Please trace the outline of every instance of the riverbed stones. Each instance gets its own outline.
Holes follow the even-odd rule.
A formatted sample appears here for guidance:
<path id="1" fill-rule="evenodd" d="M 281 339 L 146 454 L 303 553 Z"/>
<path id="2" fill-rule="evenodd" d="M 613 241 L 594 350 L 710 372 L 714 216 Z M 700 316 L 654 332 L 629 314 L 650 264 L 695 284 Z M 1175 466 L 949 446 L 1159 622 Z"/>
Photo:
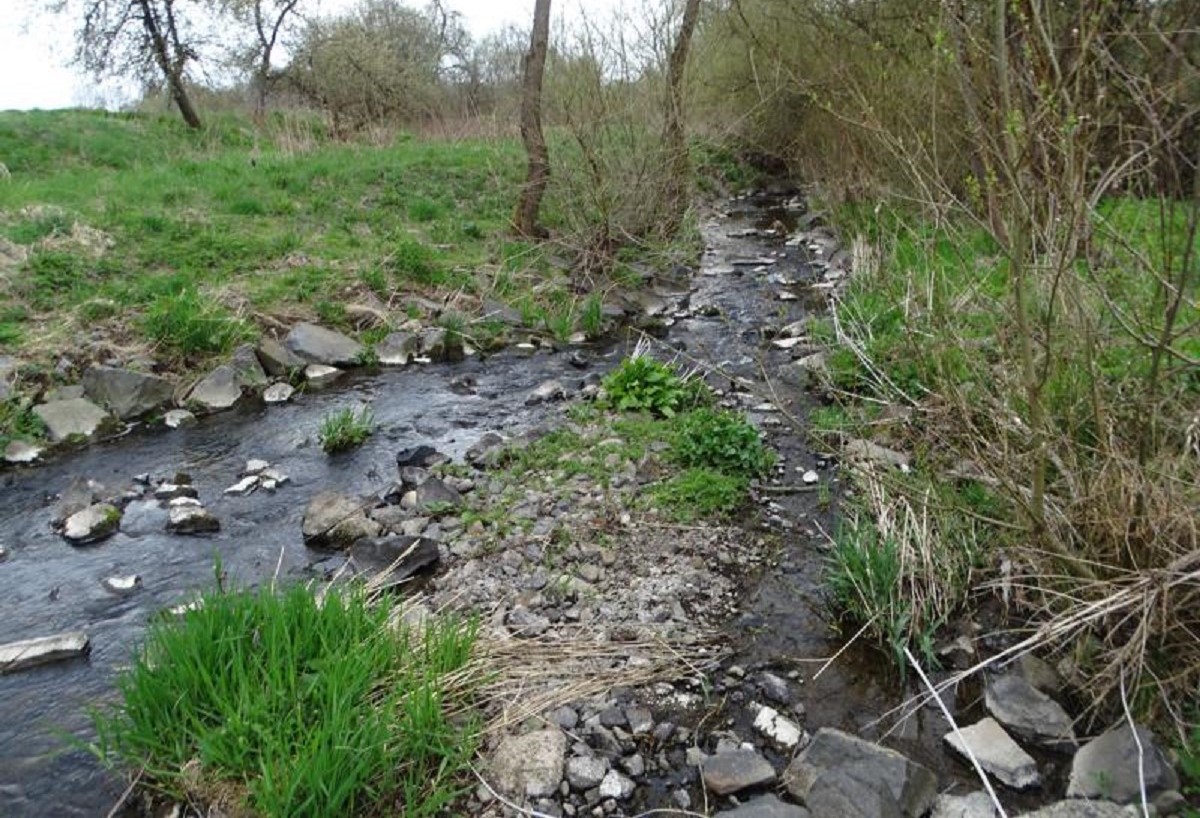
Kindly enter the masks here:
<path id="1" fill-rule="evenodd" d="M 96 503 L 72 514 L 64 521 L 62 536 L 73 545 L 84 545 L 100 541 L 114 534 L 118 530 L 121 518 L 121 511 L 109 503 Z"/>
<path id="2" fill-rule="evenodd" d="M 163 417 L 164 424 L 170 429 L 179 429 L 196 423 L 196 416 L 191 412 L 185 409 L 173 409 L 166 412 Z"/>
<path id="3" fill-rule="evenodd" d="M 261 364 L 254 346 L 248 344 L 244 344 L 237 347 L 230 356 L 229 365 L 234 369 L 239 383 L 243 388 L 256 391 L 266 386 L 269 382 L 268 376 Z"/>
<path id="4" fill-rule="evenodd" d="M 61 661 L 81 656 L 87 653 L 89 646 L 89 637 L 83 631 L 73 631 L 49 636 L 36 638 L 0 645 L 0 675 L 15 672 L 39 665 Z"/>
<path id="5" fill-rule="evenodd" d="M 309 387 L 316 389 L 328 387 L 343 376 L 343 370 L 333 366 L 321 364 L 310 364 L 305 367 L 304 372 L 305 381 Z"/>
<path id="6" fill-rule="evenodd" d="M 264 391 L 262 397 L 264 402 L 268 404 L 278 404 L 288 402 L 294 394 L 296 390 L 290 384 L 281 382 L 270 385 Z"/>
<path id="7" fill-rule="evenodd" d="M 302 519 L 302 532 L 305 544 L 312 547 L 345 548 L 361 538 L 377 537 L 382 531 L 380 524 L 368 518 L 364 502 L 335 491 L 325 491 L 316 495 L 310 500 Z"/>
<path id="8" fill-rule="evenodd" d="M 409 447 L 398 451 L 396 455 L 396 461 L 398 469 L 409 467 L 430 468 L 441 463 L 447 462 L 449 458 L 431 446 L 422 444 L 417 446 Z"/>
<path id="9" fill-rule="evenodd" d="M 610 798 L 618 800 L 628 799 L 634 792 L 636 785 L 631 779 L 614 769 L 609 769 L 600 783 L 598 795 L 603 799 Z"/>
<path id="10" fill-rule="evenodd" d="M 489 767 L 494 785 L 501 791 L 514 798 L 539 798 L 551 796 L 557 792 L 564 775 L 564 758 L 567 746 L 567 738 L 560 729 L 546 729 L 532 732 L 519 736 L 505 738 L 493 753 Z"/>
<path id="11" fill-rule="evenodd" d="M 746 789 L 772 784 L 776 779 L 775 769 L 761 754 L 751 749 L 737 749 L 707 757 L 701 763 L 701 777 L 708 790 L 719 796 L 729 795 Z"/>
<path id="12" fill-rule="evenodd" d="M 140 575 L 134 574 L 133 575 L 117 576 L 112 576 L 104 578 L 101 582 L 102 587 L 111 594 L 122 597 L 130 595 L 134 593 L 142 588 L 142 579 Z"/>
<path id="13" fill-rule="evenodd" d="M 725 810 L 717 813 L 717 818 L 810 818 L 809 811 L 801 807 L 781 801 L 778 797 L 772 794 L 767 794 L 750 800 L 730 810 Z"/>
<path id="14" fill-rule="evenodd" d="M 977 791 L 966 795 L 943 794 L 938 796 L 933 806 L 929 818 L 995 818 L 998 814 L 990 797 L 985 791 Z"/>
<path id="15" fill-rule="evenodd" d="M 821 728 L 804 752 L 790 764 L 784 775 L 784 785 L 788 793 L 806 806 L 815 818 L 903 816 L 907 818 L 917 818 L 929 810 L 937 795 L 937 779 L 930 770 L 899 753 L 831 728 Z"/>
<path id="16" fill-rule="evenodd" d="M 264 336 L 259 340 L 256 352 L 259 362 L 266 373 L 274 377 L 287 378 L 305 366 L 306 361 L 294 353 L 274 338 Z"/>
<path id="17" fill-rule="evenodd" d="M 567 397 L 567 393 L 566 389 L 560 381 L 551 379 L 542 383 L 533 390 L 528 396 L 525 401 L 526 405 L 533 405 L 556 401 L 563 400 Z"/>
<path id="18" fill-rule="evenodd" d="M 804 734 L 800 727 L 773 708 L 766 706 L 758 706 L 753 724 L 754 728 L 781 748 L 788 750 L 794 749 L 800 745 Z"/>
<path id="19" fill-rule="evenodd" d="M 1035 760 L 1014 741 L 995 719 L 989 717 L 961 730 L 962 739 L 953 729 L 943 737 L 949 747 L 969 761 L 970 755 L 974 755 L 984 770 L 1006 785 L 1016 789 L 1023 789 L 1039 785 L 1041 780 Z"/>
<path id="20" fill-rule="evenodd" d="M 449 485 L 446 480 L 438 477 L 429 477 L 420 483 L 414 491 L 414 509 L 423 509 L 433 506 L 443 506 L 456 507 L 462 504 L 463 500 L 462 494 L 457 490 Z"/>
<path id="21" fill-rule="evenodd" d="M 222 364 L 213 369 L 191 390 L 186 399 L 189 404 L 193 404 L 201 409 L 214 412 L 229 409 L 239 401 L 242 395 L 241 381 L 236 369 L 231 364 Z"/>
<path id="22" fill-rule="evenodd" d="M 1148 795 L 1152 798 L 1158 793 L 1179 788 L 1179 780 L 1177 774 L 1157 744 L 1152 733 L 1146 728 L 1138 726 L 1135 733 L 1128 724 L 1122 724 L 1089 742 L 1078 751 L 1073 759 L 1067 793 L 1068 798 L 1104 798 L 1120 803 L 1131 803 L 1140 798 L 1142 775 Z M 1141 762 L 1139 773 L 1139 754 Z"/>
<path id="23" fill-rule="evenodd" d="M 1072 749 L 1076 743 L 1072 720 L 1061 706 L 1046 694 L 1037 689 L 1024 678 L 1015 673 L 990 677 L 985 684 L 985 704 L 989 713 L 1001 724 L 1019 736 L 1043 745 L 1060 749 Z"/>
<path id="24" fill-rule="evenodd" d="M 380 364 L 387 366 L 405 366 L 420 354 L 420 339 L 411 332 L 393 332 L 388 335 L 374 348 Z"/>
<path id="25" fill-rule="evenodd" d="M 589 756 L 574 756 L 567 760 L 566 767 L 566 778 L 571 788 L 578 791 L 585 791 L 598 786 L 604 779 L 609 770 L 609 763 L 605 758 L 597 756 L 587 755 Z"/>
<path id="26" fill-rule="evenodd" d="M 294 325 L 285 339 L 284 346 L 291 352 L 308 363 L 329 366 L 353 366 L 361 361 L 365 348 L 358 342 L 341 333 L 310 323 L 302 322 Z"/>
<path id="27" fill-rule="evenodd" d="M 129 369 L 104 366 L 93 366 L 83 374 L 82 385 L 88 398 L 105 407 L 113 414 L 123 420 L 132 419 L 159 408 L 172 400 L 174 389 L 172 382 L 162 377 Z"/>
<path id="28" fill-rule="evenodd" d="M 75 438 L 89 438 L 108 429 L 116 427 L 114 419 L 100 407 L 85 398 L 80 397 L 48 402 L 35 406 L 33 412 L 46 426 L 49 438 L 54 442 L 61 442 Z"/>
<path id="29" fill-rule="evenodd" d="M 168 509 L 167 531 L 175 534 L 190 535 L 213 533 L 220 530 L 220 521 L 204 507 L 191 498 L 178 498 L 172 501 Z M 192 500 L 184 505 L 180 500 Z"/>
<path id="30" fill-rule="evenodd" d="M 387 570 L 390 581 L 403 580 L 438 562 L 441 550 L 437 541 L 427 537 L 397 535 L 386 537 L 373 537 L 357 539 L 349 548 L 349 554 L 360 566 L 377 571 Z"/>
<path id="31" fill-rule="evenodd" d="M 1069 799 L 1046 806 L 1034 811 L 1022 814 L 1019 818 L 1144 818 L 1141 809 L 1130 806 L 1124 806 L 1107 801 L 1095 801 L 1079 799 Z"/>
<path id="32" fill-rule="evenodd" d="M 68 517 L 86 508 L 99 500 L 106 490 L 102 485 L 94 481 L 80 477 L 75 477 L 59 495 L 51 515 L 51 523 L 56 527 L 62 526 Z"/>

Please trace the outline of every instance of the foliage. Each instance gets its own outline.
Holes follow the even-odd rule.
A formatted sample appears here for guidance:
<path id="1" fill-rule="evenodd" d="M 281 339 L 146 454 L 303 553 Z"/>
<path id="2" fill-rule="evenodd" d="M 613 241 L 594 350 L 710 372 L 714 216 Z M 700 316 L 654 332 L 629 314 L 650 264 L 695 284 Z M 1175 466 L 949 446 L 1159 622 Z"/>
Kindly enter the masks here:
<path id="1" fill-rule="evenodd" d="M 331 454 L 347 450 L 361 445 L 372 434 L 374 426 L 374 417 L 369 407 L 363 407 L 357 412 L 349 406 L 329 414 L 323 418 L 319 431 L 319 440 L 324 451 Z"/>
<path id="2" fill-rule="evenodd" d="M 148 305 L 143 324 L 148 337 L 184 355 L 200 354 L 205 355 L 228 353 L 239 343 L 254 338 L 254 330 L 247 322 L 233 315 L 223 305 L 189 288 L 180 292 L 160 296 Z"/>
<path id="3" fill-rule="evenodd" d="M 621 411 L 646 411 L 669 418 L 680 412 L 704 402 L 707 398 L 707 387 L 698 379 L 679 376 L 670 366 L 643 354 L 628 358 L 605 377 L 602 383 L 609 400 L 615 408 Z"/>
<path id="4" fill-rule="evenodd" d="M 689 468 L 653 486 L 648 495 L 650 502 L 678 522 L 689 523 L 701 519 L 726 518 L 744 504 L 746 497 L 746 481 L 744 477 L 724 473 L 705 468 Z"/>
<path id="5" fill-rule="evenodd" d="M 35 440 L 45 437 L 46 431 L 44 424 L 33 412 L 31 406 L 14 400 L 0 400 L 0 453 L 12 439 Z"/>
<path id="6" fill-rule="evenodd" d="M 329 590 L 319 602 L 307 588 L 297 587 L 277 596 L 272 590 L 211 592 L 179 620 L 163 619 L 152 625 L 144 648 L 119 679 L 120 707 L 95 714 L 99 753 L 110 762 L 141 770 L 153 785 L 179 798 L 195 798 L 235 812 L 247 807 L 264 816 L 370 815 L 379 810 L 406 816 L 434 816 L 451 801 L 475 746 L 471 721 L 454 723 L 448 716 L 462 698 L 450 678 L 468 663 L 475 637 L 474 625 L 434 619 L 419 633 L 393 623 L 387 606 L 373 604 L 357 592 Z"/>
<path id="7" fill-rule="evenodd" d="M 758 431 L 742 415 L 727 411 L 701 408 L 679 416 L 672 444 L 672 457 L 685 467 L 709 469 L 723 474 L 747 477 L 760 476 L 768 472 L 774 461 L 773 455 L 763 444 Z"/>

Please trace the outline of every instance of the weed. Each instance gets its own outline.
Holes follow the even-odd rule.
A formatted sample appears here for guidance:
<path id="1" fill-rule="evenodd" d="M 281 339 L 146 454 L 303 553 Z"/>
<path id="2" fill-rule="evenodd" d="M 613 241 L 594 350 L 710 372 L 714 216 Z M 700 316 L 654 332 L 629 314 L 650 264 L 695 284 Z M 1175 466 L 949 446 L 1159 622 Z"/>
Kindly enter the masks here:
<path id="1" fill-rule="evenodd" d="M 464 702 L 461 671 L 469 660 L 475 638 L 475 625 L 434 619 L 418 634 L 391 622 L 387 607 L 370 604 L 360 593 L 329 591 L 319 603 L 306 588 L 297 587 L 279 596 L 270 589 L 208 593 L 200 605 L 177 620 L 162 619 L 152 626 L 144 648 L 118 682 L 121 707 L 93 714 L 98 736 L 96 751 L 107 761 L 142 770 L 152 786 L 178 797 L 219 802 L 215 806 L 267 816 L 365 815 L 383 813 L 424 818 L 438 814 L 456 797 L 457 776 L 464 770 L 474 749 L 475 724 L 471 719 L 451 721 L 448 714 Z"/>
<path id="2" fill-rule="evenodd" d="M 323 418 L 319 431 L 319 440 L 324 451 L 331 454 L 359 446 L 372 434 L 374 425 L 373 415 L 368 407 L 363 407 L 358 413 L 348 407 L 327 415 Z"/>
<path id="3" fill-rule="evenodd" d="M 1200 726 L 1193 726 L 1190 734 L 1182 744 L 1178 753 L 1182 791 L 1185 795 L 1193 798 L 1200 797 Z M 1200 814 L 1200 810 L 1193 809 L 1185 814 L 1188 818 L 1194 818 Z"/>
<path id="4" fill-rule="evenodd" d="M 179 293 L 161 296 L 149 305 L 143 320 L 143 328 L 150 338 L 184 355 L 228 353 L 238 344 L 253 338 L 255 333 L 248 323 L 234 316 L 222 305 L 192 290 L 185 290 Z"/>
<path id="5" fill-rule="evenodd" d="M 672 457 L 682 465 L 691 468 L 708 468 L 724 474 L 751 477 L 766 474 L 774 463 L 774 455 L 763 445 L 758 430 L 739 414 L 706 408 L 701 408 L 679 416 L 675 424 L 676 430 L 672 446 Z"/>
<path id="6" fill-rule="evenodd" d="M 654 486 L 649 493 L 649 500 L 664 513 L 676 521 L 686 523 L 707 518 L 724 518 L 729 516 L 745 502 L 747 488 L 745 479 L 704 468 L 690 468 Z"/>
<path id="7" fill-rule="evenodd" d="M 381 267 L 375 266 L 370 266 L 363 269 L 359 272 L 359 278 L 371 291 L 382 298 L 387 298 L 390 293 L 390 287 L 387 274 Z"/>
<path id="8" fill-rule="evenodd" d="M 32 411 L 31 407 L 13 400 L 1 400 L 0 405 L 0 451 L 13 439 L 17 438 L 29 440 L 38 439 L 45 437 L 46 431 L 44 424 Z"/>
<path id="9" fill-rule="evenodd" d="M 322 300 L 316 303 L 314 308 L 322 324 L 335 327 L 345 327 L 348 323 L 346 307 L 343 302 Z"/>
<path id="10" fill-rule="evenodd" d="M 603 302 L 598 293 L 592 293 L 583 302 L 579 316 L 579 327 L 591 340 L 600 337 L 603 331 Z"/>
<path id="11" fill-rule="evenodd" d="M 604 378 L 603 387 L 614 407 L 622 411 L 646 411 L 665 417 L 672 417 L 679 412 L 701 404 L 708 398 L 707 387 L 698 379 L 681 377 L 669 366 L 645 355 L 636 355 L 625 360 Z"/>
<path id="12" fill-rule="evenodd" d="M 399 278 L 427 285 L 440 283 L 443 275 L 432 250 L 418 240 L 404 239 L 397 243 L 387 262 L 391 270 Z"/>

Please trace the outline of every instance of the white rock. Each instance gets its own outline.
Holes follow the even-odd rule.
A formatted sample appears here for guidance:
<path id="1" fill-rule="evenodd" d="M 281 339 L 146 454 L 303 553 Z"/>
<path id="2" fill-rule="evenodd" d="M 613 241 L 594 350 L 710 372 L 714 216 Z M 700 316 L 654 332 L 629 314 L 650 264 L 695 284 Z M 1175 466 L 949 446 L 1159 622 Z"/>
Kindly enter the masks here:
<path id="1" fill-rule="evenodd" d="M 238 496 L 245 496 L 252 492 L 258 487 L 260 479 L 259 476 L 253 474 L 244 478 L 232 486 L 225 489 L 223 494 Z"/>
<path id="2" fill-rule="evenodd" d="M 1041 780 L 1036 761 L 1009 736 L 995 719 L 989 717 L 961 731 L 965 745 L 953 730 L 945 735 L 944 739 L 949 746 L 964 757 L 969 759 L 968 746 L 985 771 L 994 776 L 1004 784 L 1017 789 L 1022 789 L 1040 784 Z"/>
<path id="3" fill-rule="evenodd" d="M 802 481 L 806 484 L 814 484 L 820 481 L 819 474 L 814 470 L 806 470 L 802 476 Z"/>
<path id="4" fill-rule="evenodd" d="M 633 792 L 635 788 L 634 782 L 614 769 L 610 769 L 599 785 L 599 794 L 601 799 L 610 798 L 621 800 L 627 799 Z"/>
<path id="5" fill-rule="evenodd" d="M 121 596 L 127 595 L 142 588 L 142 578 L 137 574 L 125 576 L 114 576 L 104 578 L 101 583 L 104 588 L 111 593 Z"/>
<path id="6" fill-rule="evenodd" d="M 784 748 L 791 749 L 799 745 L 803 732 L 799 726 L 786 718 L 776 710 L 767 706 L 763 706 L 758 709 L 754 722 L 754 727 L 761 733 Z"/>
<path id="7" fill-rule="evenodd" d="M 246 462 L 242 475 L 258 475 L 270 467 L 270 463 L 261 459 L 251 459 Z"/>
<path id="8" fill-rule="evenodd" d="M 278 485 L 283 485 L 291 481 L 289 477 L 272 466 L 263 470 L 258 476 L 264 481 L 272 481 Z"/>
<path id="9" fill-rule="evenodd" d="M 168 504 L 169 507 L 199 507 L 202 505 L 200 501 L 193 497 L 177 497 L 170 500 Z"/>
<path id="10" fill-rule="evenodd" d="M 788 302 L 794 301 L 798 300 L 798 296 L 792 292 L 786 291 L 780 291 L 778 294 L 778 300 Z"/>
<path id="11" fill-rule="evenodd" d="M 0 645 L 0 674 L 18 671 L 29 667 L 63 660 L 79 656 L 87 652 L 89 644 L 88 635 L 79 631 L 75 631 Z"/>
<path id="12" fill-rule="evenodd" d="M 21 440 L 11 440 L 5 448 L 4 453 L 4 460 L 9 463 L 16 464 L 30 463 L 38 460 L 42 453 L 42 448 Z"/>
<path id="13" fill-rule="evenodd" d="M 304 372 L 307 383 L 314 388 L 321 388 L 327 386 L 332 383 L 344 374 L 341 370 L 336 367 L 318 364 L 311 364 L 306 367 Z"/>
<path id="14" fill-rule="evenodd" d="M 275 404 L 287 402 L 294 395 L 295 390 L 290 384 L 284 383 L 275 383 L 268 387 L 263 393 L 263 399 L 266 404 Z"/>
<path id="15" fill-rule="evenodd" d="M 122 513 L 115 507 L 106 503 L 99 503 L 90 506 L 68 517 L 64 524 L 63 535 L 66 539 L 74 543 L 89 543 L 111 536 L 118 528 Z"/>
<path id="16" fill-rule="evenodd" d="M 196 423 L 196 416 L 190 411 L 183 409 L 172 409 L 165 413 L 163 417 L 164 423 L 169 429 L 176 429 Z"/>
<path id="17" fill-rule="evenodd" d="M 802 337 L 788 337 L 786 338 L 777 338 L 772 341 L 772 345 L 780 349 L 789 350 L 805 342 L 807 340 Z"/>

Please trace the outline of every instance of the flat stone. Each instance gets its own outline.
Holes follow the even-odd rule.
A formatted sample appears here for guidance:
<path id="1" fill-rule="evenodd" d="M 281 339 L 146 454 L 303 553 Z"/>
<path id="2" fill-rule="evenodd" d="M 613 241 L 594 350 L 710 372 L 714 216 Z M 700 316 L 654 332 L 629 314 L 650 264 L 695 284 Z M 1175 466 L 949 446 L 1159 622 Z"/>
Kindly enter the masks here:
<path id="1" fill-rule="evenodd" d="M 311 364 L 319 364 L 329 366 L 353 366 L 361 361 L 364 351 L 363 345 L 343 334 L 314 324 L 303 322 L 293 327 L 284 341 L 284 346 L 298 357 Z"/>
<path id="2" fill-rule="evenodd" d="M 1123 806 L 1107 801 L 1094 801 L 1078 799 L 1070 799 L 1049 805 L 1035 811 L 1021 814 L 1020 818 L 1142 818 L 1142 813 L 1139 807 Z"/>
<path id="3" fill-rule="evenodd" d="M 719 753 L 704 760 L 701 765 L 701 772 L 704 784 L 714 794 L 722 796 L 732 794 L 748 788 L 762 786 L 773 783 L 776 778 L 775 770 L 765 758 L 753 750 L 741 749 L 730 752 Z"/>
<path id="4" fill-rule="evenodd" d="M 799 745 L 803 736 L 803 732 L 801 728 L 771 707 L 763 706 L 758 709 L 753 724 L 755 729 L 781 747 L 787 749 L 793 749 Z"/>
<path id="5" fill-rule="evenodd" d="M 23 464 L 35 462 L 40 458 L 43 450 L 39 446 L 20 440 L 13 439 L 7 444 L 4 451 L 4 461 L 11 464 Z"/>
<path id="6" fill-rule="evenodd" d="M 965 746 L 953 730 L 943 737 L 949 746 L 965 758 L 969 758 L 967 747 L 974 753 L 984 770 L 1006 785 L 1019 790 L 1039 785 L 1041 781 L 1036 761 L 1009 736 L 995 719 L 989 717 L 961 730 Z"/>
<path id="7" fill-rule="evenodd" d="M 349 555 L 363 567 L 386 572 L 390 581 L 398 581 L 408 578 L 423 569 L 438 562 L 440 558 L 439 542 L 427 537 L 397 535 L 388 537 L 363 538 L 356 541 L 349 547 Z"/>
<path id="8" fill-rule="evenodd" d="M 437 477 L 430 477 L 416 487 L 416 508 L 421 509 L 434 505 L 447 505 L 456 507 L 462 504 L 463 500 L 461 493 L 447 485 L 445 481 Z"/>
<path id="9" fill-rule="evenodd" d="M 342 370 L 332 366 L 320 364 L 311 364 L 305 367 L 304 374 L 307 384 L 312 388 L 320 389 L 330 385 L 341 377 L 344 373 Z"/>
<path id="10" fill-rule="evenodd" d="M 167 531 L 178 534 L 195 534 L 212 533 L 220 530 L 220 521 L 199 504 L 175 505 L 176 501 L 172 501 L 168 516 Z"/>
<path id="11" fill-rule="evenodd" d="M 382 530 L 380 524 L 367 517 L 364 505 L 361 501 L 335 491 L 325 491 L 314 496 L 308 504 L 302 520 L 302 532 L 305 544 L 314 547 L 341 548 L 347 547 L 360 538 L 378 537 Z"/>
<path id="12" fill-rule="evenodd" d="M 265 403 L 270 404 L 277 404 L 289 401 L 296 391 L 289 383 L 275 383 L 266 388 L 263 393 L 262 397 Z"/>
<path id="13" fill-rule="evenodd" d="M 271 467 L 268 461 L 260 459 L 248 459 L 242 471 L 242 475 L 248 476 L 251 475 L 258 475 Z"/>
<path id="14" fill-rule="evenodd" d="M 1142 768 L 1146 790 L 1151 799 L 1160 792 L 1179 789 L 1179 778 L 1148 729 L 1138 726 L 1135 740 L 1133 731 L 1128 724 L 1122 724 L 1085 744 L 1074 756 L 1066 794 L 1068 798 L 1102 798 L 1121 803 L 1133 803 L 1140 799 L 1140 785 L 1138 740 L 1141 744 Z"/>
<path id="15" fill-rule="evenodd" d="M 610 769 L 605 776 L 599 786 L 599 795 L 602 799 L 609 798 L 620 800 L 628 799 L 633 793 L 635 789 L 635 783 L 630 779 L 614 769 Z"/>
<path id="16" fill-rule="evenodd" d="M 68 516 L 64 524 L 63 537 L 73 544 L 88 544 L 107 538 L 118 530 L 121 518 L 121 511 L 114 506 L 106 503 L 97 503 Z"/>
<path id="17" fill-rule="evenodd" d="M 374 349 L 380 363 L 389 366 L 405 366 L 420 354 L 420 340 L 416 335 L 406 332 L 393 332 L 384 338 Z"/>
<path id="18" fill-rule="evenodd" d="M 159 500 L 169 501 L 179 497 L 198 498 L 198 491 L 194 486 L 187 484 L 163 483 L 157 486 L 154 491 L 154 497 Z"/>
<path id="19" fill-rule="evenodd" d="M 185 409 L 172 409 L 164 414 L 164 424 L 171 429 L 176 429 L 196 423 L 196 416 L 191 412 Z"/>
<path id="20" fill-rule="evenodd" d="M 568 759 L 566 763 L 566 777 L 571 788 L 577 791 L 584 791 L 598 786 L 604 779 L 609 770 L 609 764 L 606 759 L 596 756 L 575 756 Z"/>
<path id="21" fill-rule="evenodd" d="M 556 793 L 563 778 L 565 753 L 567 746 L 566 736 L 559 729 L 547 729 L 504 739 L 493 754 L 489 767 L 494 785 L 501 791 L 512 797 L 519 798 L 525 797 L 538 798 L 550 796 Z"/>
<path id="22" fill-rule="evenodd" d="M 1058 703 L 1016 673 L 990 677 L 985 684 L 985 704 L 988 711 L 999 723 L 1019 736 L 1047 746 L 1073 749 L 1076 742 L 1072 719 Z"/>
<path id="23" fill-rule="evenodd" d="M 242 387 L 237 370 L 231 364 L 223 364 L 216 367 L 198 383 L 187 396 L 187 402 L 195 405 L 207 411 L 221 411 L 232 407 L 242 398 Z"/>
<path id="24" fill-rule="evenodd" d="M 827 816 L 903 816 L 914 818 L 926 814 L 937 796 L 937 778 L 931 771 L 900 753 L 830 728 L 821 728 L 804 752 L 790 764 L 784 776 L 784 784 L 788 793 L 806 806 L 816 818 Z"/>
<path id="25" fill-rule="evenodd" d="M 243 478 L 233 485 L 224 490 L 225 495 L 244 496 L 249 494 L 257 488 L 260 482 L 259 478 L 256 474 L 247 476 Z"/>
<path id="26" fill-rule="evenodd" d="M 983 791 L 977 791 L 967 795 L 951 795 L 947 794 L 939 795 L 934 804 L 930 818 L 995 818 L 998 814 L 989 795 Z"/>
<path id="27" fill-rule="evenodd" d="M 907 455 L 878 445 L 870 441 L 858 439 L 853 439 L 846 442 L 843 447 L 843 454 L 847 459 L 872 462 L 882 465 L 894 467 L 904 471 L 908 470 L 910 461 Z"/>
<path id="28" fill-rule="evenodd" d="M 115 427 L 115 419 L 101 408 L 85 398 L 74 398 L 37 405 L 32 411 L 46 426 L 50 439 L 54 442 L 61 442 L 73 437 L 89 438 L 107 429 Z"/>
<path id="29" fill-rule="evenodd" d="M 15 672 L 38 665 L 55 662 L 77 657 L 86 654 L 89 648 L 89 640 L 86 634 L 80 631 L 73 631 L 46 637 L 42 637 L 0 645 L 0 674 Z"/>
<path id="30" fill-rule="evenodd" d="M 781 801 L 778 797 L 772 794 L 768 794 L 750 800 L 731 810 L 726 810 L 716 813 L 717 818 L 810 818 L 810 812 L 805 808 Z"/>
<path id="31" fill-rule="evenodd" d="M 102 586 L 110 593 L 119 596 L 127 596 L 141 589 L 142 587 L 142 579 L 139 575 L 135 575 L 106 577 L 101 582 Z"/>
<path id="32" fill-rule="evenodd" d="M 244 344 L 236 348 L 231 355 L 229 364 L 236 372 L 239 384 L 245 389 L 258 390 L 264 387 L 269 383 L 269 379 L 258 357 L 254 345 Z"/>
<path id="33" fill-rule="evenodd" d="M 132 370 L 105 366 L 95 366 L 88 369 L 81 379 L 86 396 L 123 420 L 134 418 L 156 409 L 172 400 L 174 389 L 172 382 L 162 377 Z"/>
<path id="34" fill-rule="evenodd" d="M 265 336 L 259 340 L 256 352 L 259 362 L 265 372 L 274 377 L 290 377 L 292 373 L 302 369 L 307 362 L 294 353 L 277 340 Z"/>

